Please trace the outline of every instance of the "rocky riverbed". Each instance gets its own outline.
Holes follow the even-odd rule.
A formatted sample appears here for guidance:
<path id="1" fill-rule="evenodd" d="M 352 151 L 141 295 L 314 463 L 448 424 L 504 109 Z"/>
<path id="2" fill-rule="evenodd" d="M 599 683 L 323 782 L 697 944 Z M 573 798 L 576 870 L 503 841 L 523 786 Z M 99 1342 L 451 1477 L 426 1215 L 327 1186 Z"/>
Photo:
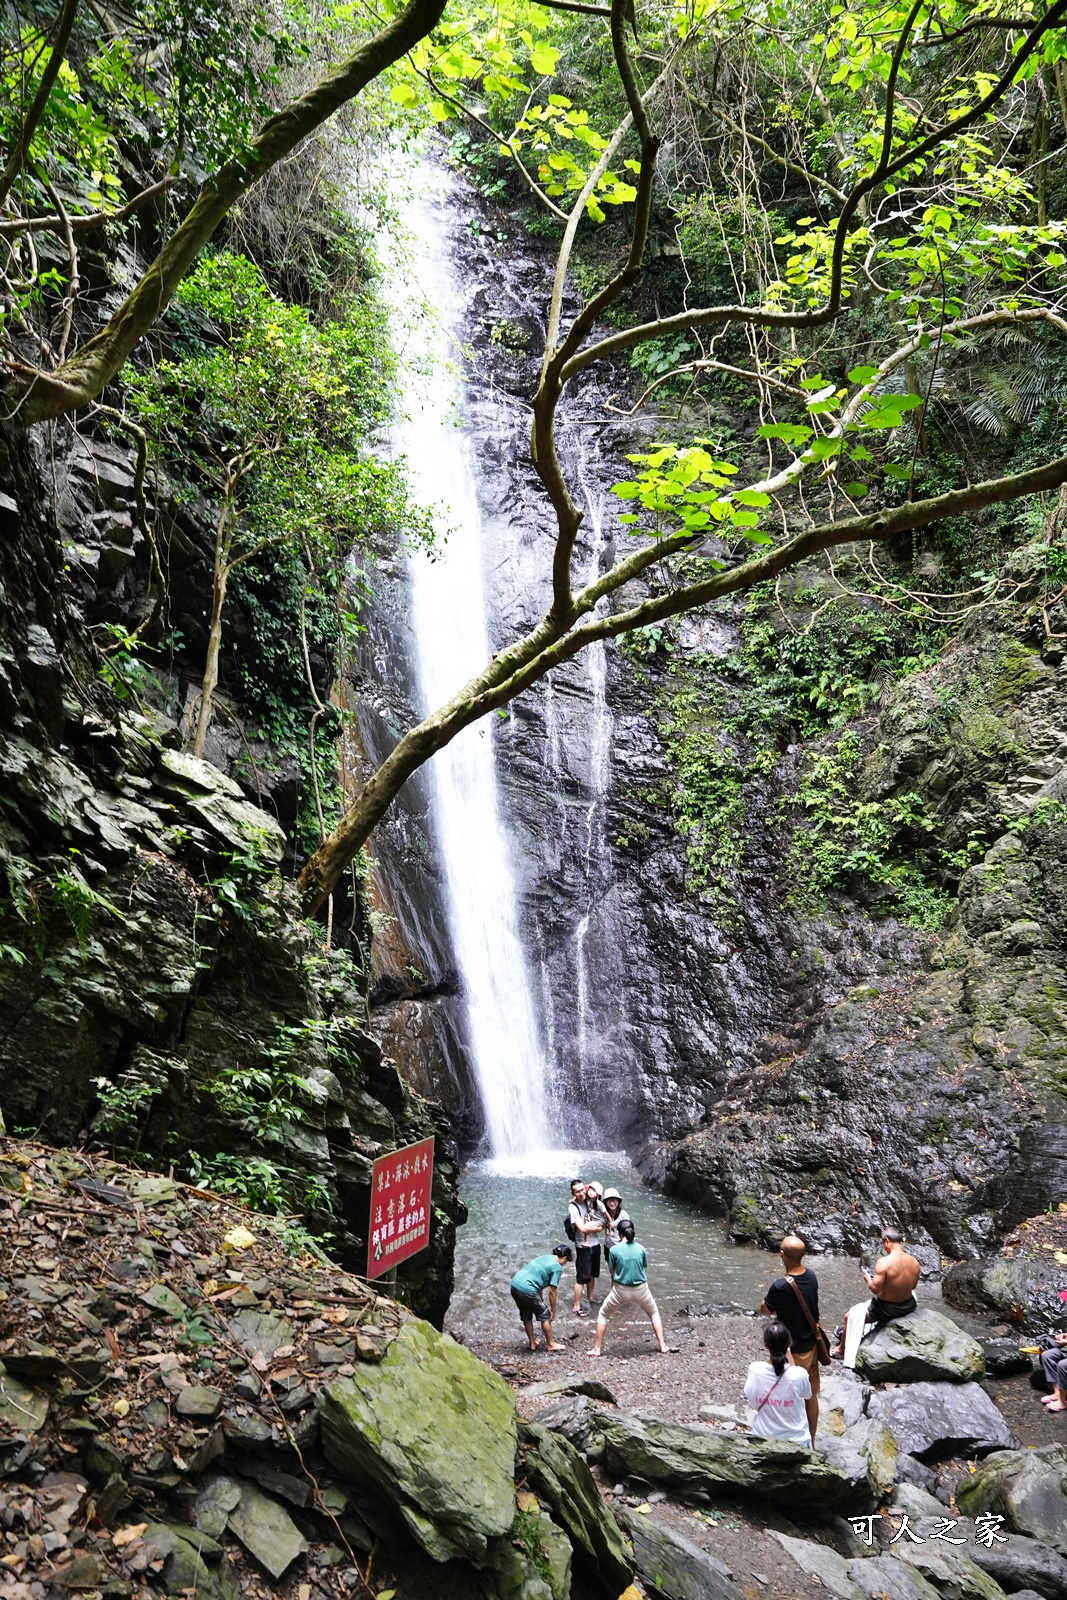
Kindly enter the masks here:
<path id="1" fill-rule="evenodd" d="M 747 1437 L 738 1384 L 758 1345 L 754 1319 L 719 1313 L 672 1325 L 672 1355 L 651 1354 L 646 1326 L 619 1326 L 601 1362 L 588 1356 L 589 1323 L 566 1325 L 568 1354 L 522 1358 L 512 1349 L 469 1350 L 338 1267 L 307 1253 L 307 1236 L 200 1189 L 87 1155 L 7 1139 L 0 1148 L 0 1600 L 55 1600 L 72 1592 L 103 1600 L 150 1600 L 188 1590 L 209 1600 L 278 1594 L 285 1600 L 325 1600 L 355 1593 L 407 1600 L 615 1600 L 663 1593 L 677 1600 L 800 1600 L 825 1589 L 847 1600 L 1001 1599 L 1010 1592 L 1067 1597 L 1067 1446 L 1028 1388 L 986 1381 L 983 1346 L 935 1312 L 924 1312 L 865 1346 L 863 1373 L 828 1372 L 817 1451 Z M 1004 1338 L 986 1348 L 1001 1363 Z"/>

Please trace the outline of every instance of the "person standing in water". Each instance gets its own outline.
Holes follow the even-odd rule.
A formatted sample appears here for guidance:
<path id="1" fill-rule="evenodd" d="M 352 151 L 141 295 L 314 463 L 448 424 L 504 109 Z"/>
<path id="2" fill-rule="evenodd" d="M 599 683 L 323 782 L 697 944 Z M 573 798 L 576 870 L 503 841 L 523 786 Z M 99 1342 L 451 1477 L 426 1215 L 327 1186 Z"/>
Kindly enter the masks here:
<path id="1" fill-rule="evenodd" d="M 551 1253 L 533 1259 L 512 1278 L 510 1286 L 531 1351 L 538 1349 L 533 1327 L 535 1320 L 540 1323 L 547 1352 L 563 1352 L 566 1347 L 554 1340 L 552 1324 L 557 1304 L 557 1290 L 563 1266 L 572 1259 L 571 1246 L 556 1245 Z M 548 1307 L 544 1304 L 543 1295 L 547 1289 Z"/>
<path id="2" fill-rule="evenodd" d="M 767 1439 L 784 1440 L 809 1447 L 814 1446 L 814 1437 L 808 1423 L 807 1406 L 811 1398 L 811 1387 L 807 1371 L 792 1360 L 790 1330 L 780 1321 L 774 1320 L 762 1332 L 769 1359 L 754 1362 L 750 1365 L 744 1389 L 744 1397 L 756 1411 L 751 1425 L 753 1434 Z"/>
<path id="3" fill-rule="evenodd" d="M 594 1348 L 589 1354 L 600 1358 L 609 1318 L 623 1307 L 635 1305 L 650 1318 L 661 1355 L 669 1353 L 658 1308 L 649 1288 L 647 1278 L 647 1254 L 643 1246 L 636 1243 L 634 1224 L 628 1220 L 617 1225 L 621 1241 L 608 1252 L 613 1278 L 612 1287 L 599 1310 Z"/>

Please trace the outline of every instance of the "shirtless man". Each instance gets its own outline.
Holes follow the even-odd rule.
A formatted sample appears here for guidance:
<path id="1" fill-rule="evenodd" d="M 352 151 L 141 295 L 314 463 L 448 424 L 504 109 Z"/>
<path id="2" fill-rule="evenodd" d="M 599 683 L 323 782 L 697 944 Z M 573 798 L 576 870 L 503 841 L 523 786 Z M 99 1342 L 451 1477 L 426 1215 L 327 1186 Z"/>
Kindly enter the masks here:
<path id="1" fill-rule="evenodd" d="M 885 1252 L 876 1263 L 873 1273 L 863 1269 L 863 1276 L 873 1295 L 866 1309 L 866 1321 L 873 1324 L 875 1330 L 889 1322 L 908 1315 L 917 1309 L 914 1291 L 920 1276 L 920 1263 L 914 1256 L 904 1250 L 901 1231 L 891 1228 L 884 1231 L 882 1243 Z M 841 1345 L 833 1354 L 840 1355 L 846 1347 L 849 1316 L 846 1314 Z"/>

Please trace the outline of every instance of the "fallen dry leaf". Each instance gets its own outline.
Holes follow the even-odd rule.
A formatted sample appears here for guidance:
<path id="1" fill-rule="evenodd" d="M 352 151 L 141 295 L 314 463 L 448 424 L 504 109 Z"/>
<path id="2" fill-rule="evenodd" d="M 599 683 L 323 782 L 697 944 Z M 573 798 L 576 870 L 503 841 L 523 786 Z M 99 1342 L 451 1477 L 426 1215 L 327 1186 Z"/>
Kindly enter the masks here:
<path id="1" fill-rule="evenodd" d="M 112 1542 L 115 1547 L 121 1549 L 142 1536 L 147 1526 L 147 1522 L 128 1526 L 112 1534 Z"/>
<path id="2" fill-rule="evenodd" d="M 255 1245 L 257 1237 L 242 1225 L 238 1224 L 226 1232 L 223 1238 L 223 1247 L 230 1250 L 243 1251 Z"/>

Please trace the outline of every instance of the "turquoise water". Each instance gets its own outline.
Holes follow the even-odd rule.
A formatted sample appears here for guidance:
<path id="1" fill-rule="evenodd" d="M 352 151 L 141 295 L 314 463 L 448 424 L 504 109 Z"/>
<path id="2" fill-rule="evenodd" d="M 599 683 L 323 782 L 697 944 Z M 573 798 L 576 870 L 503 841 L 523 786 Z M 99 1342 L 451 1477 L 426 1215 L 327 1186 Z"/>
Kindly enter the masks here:
<path id="1" fill-rule="evenodd" d="M 755 1247 L 730 1243 L 722 1221 L 645 1187 L 624 1157 L 616 1153 L 558 1153 L 546 1158 L 539 1173 L 526 1173 L 492 1162 L 470 1164 L 461 1175 L 460 1192 L 469 1209 L 469 1222 L 457 1232 L 456 1285 L 446 1325 L 475 1343 L 514 1337 L 516 1322 L 508 1285 L 514 1272 L 531 1258 L 567 1241 L 563 1227 L 572 1176 L 618 1188 L 649 1256 L 649 1281 L 666 1323 L 678 1323 L 689 1304 L 732 1304 L 739 1309 L 756 1310 L 769 1283 L 782 1271 L 777 1255 Z M 832 1329 L 850 1305 L 867 1296 L 859 1264 L 854 1258 L 809 1256 L 808 1263 L 819 1276 L 822 1319 Z M 947 1313 L 960 1325 L 979 1332 L 984 1325 L 945 1305 L 935 1284 L 919 1285 L 920 1304 Z M 565 1268 L 559 1298 L 568 1318 L 574 1282 L 573 1265 Z M 604 1273 L 598 1298 L 607 1291 L 608 1281 Z"/>

